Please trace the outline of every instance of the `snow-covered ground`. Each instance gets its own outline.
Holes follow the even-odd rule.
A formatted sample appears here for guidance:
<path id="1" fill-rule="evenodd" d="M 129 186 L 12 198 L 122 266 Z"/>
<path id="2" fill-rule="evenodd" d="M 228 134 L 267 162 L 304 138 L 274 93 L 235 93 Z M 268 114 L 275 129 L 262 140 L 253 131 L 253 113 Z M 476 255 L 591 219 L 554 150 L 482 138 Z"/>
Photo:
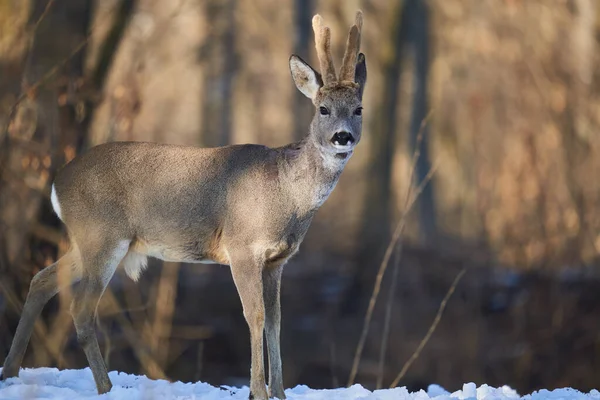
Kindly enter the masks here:
<path id="1" fill-rule="evenodd" d="M 112 400 L 193 399 L 219 400 L 224 399 L 248 399 L 248 388 L 217 388 L 205 383 L 186 383 L 151 380 L 143 376 L 138 376 L 115 372 L 109 372 L 114 387 L 111 392 L 102 396 L 97 395 L 90 369 L 60 371 L 54 368 L 21 369 L 19 378 L 12 378 L 0 383 L 0 399 L 61 399 L 68 400 L 85 399 Z M 389 400 L 512 400 L 516 399 L 533 400 L 600 400 L 600 392 L 593 390 L 587 394 L 569 388 L 550 391 L 542 390 L 522 397 L 509 387 L 494 388 L 484 385 L 478 387 L 473 383 L 467 383 L 461 390 L 451 393 L 436 385 L 432 385 L 425 391 L 410 393 L 404 388 L 370 391 L 357 384 L 349 388 L 327 390 L 313 390 L 303 385 L 285 391 L 289 400 L 364 400 L 370 399 Z"/>

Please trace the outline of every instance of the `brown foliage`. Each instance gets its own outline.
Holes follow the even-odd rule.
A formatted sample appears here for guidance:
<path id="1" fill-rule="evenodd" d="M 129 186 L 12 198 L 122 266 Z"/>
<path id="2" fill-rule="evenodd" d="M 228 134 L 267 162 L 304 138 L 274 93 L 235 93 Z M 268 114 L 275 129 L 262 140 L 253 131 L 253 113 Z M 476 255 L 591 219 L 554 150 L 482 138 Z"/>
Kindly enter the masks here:
<path id="1" fill-rule="evenodd" d="M 418 199 L 414 213 L 405 219 L 396 293 L 389 297 L 394 311 L 386 329 L 384 302 L 372 307 L 372 322 L 356 381 L 373 386 L 379 375 L 378 357 L 382 335 L 391 330 L 383 381 L 390 383 L 419 344 L 458 270 L 470 267 L 431 339 L 400 383 L 416 388 L 435 381 L 454 389 L 466 380 L 511 385 L 521 390 L 568 385 L 588 390 L 596 383 L 593 371 L 598 369 L 598 253 L 600 249 L 600 134 L 600 98 L 598 45 L 599 13 L 595 0 L 424 1 L 250 1 L 66 0 L 54 3 L 0 0 L 0 127 L 0 199 L 0 362 L 6 353 L 31 276 L 64 252 L 64 231 L 49 207 L 50 186 L 55 170 L 89 146 L 111 140 L 148 140 L 195 145 L 255 142 L 276 146 L 292 141 L 307 124 L 307 108 L 296 98 L 286 62 L 295 50 L 316 65 L 316 56 L 304 37 L 313 12 L 320 12 L 337 33 L 359 5 L 365 12 L 361 46 L 369 67 L 363 140 L 332 195 L 315 220 L 298 257 L 291 261 L 284 278 L 282 344 L 286 385 L 332 386 L 347 379 L 378 266 L 396 225 L 406 210 L 403 200 L 416 180 L 409 179 L 416 134 L 411 117 L 417 114 L 419 54 L 428 55 L 423 96 L 433 112 L 423 146 L 424 161 L 437 160 L 439 167 L 431 183 L 431 204 Z M 147 273 L 137 286 L 118 274 L 100 306 L 105 351 L 110 368 L 177 379 L 239 384 L 248 364 L 246 327 L 228 270 L 211 266 L 169 265 Z M 83 356 L 74 343 L 66 293 L 48 307 L 26 359 L 26 366 L 84 367 Z M 418 41 L 409 14 L 415 5 L 425 8 L 428 27 L 424 41 Z M 341 57 L 345 36 L 331 37 L 333 57 Z M 381 275 L 381 298 L 387 298 L 390 280 Z"/>

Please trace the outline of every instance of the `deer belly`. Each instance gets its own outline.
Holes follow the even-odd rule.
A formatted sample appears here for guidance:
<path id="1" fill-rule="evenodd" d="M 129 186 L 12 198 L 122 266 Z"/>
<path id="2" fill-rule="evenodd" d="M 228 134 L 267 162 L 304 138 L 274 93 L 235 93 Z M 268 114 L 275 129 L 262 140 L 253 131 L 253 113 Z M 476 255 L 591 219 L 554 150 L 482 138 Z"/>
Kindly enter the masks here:
<path id="1" fill-rule="evenodd" d="M 197 263 L 214 264 L 216 263 L 225 264 L 229 261 L 225 260 L 217 254 L 211 253 L 209 246 L 205 246 L 200 242 L 171 244 L 165 243 L 153 243 L 137 239 L 135 242 L 135 251 L 167 262 L 176 262 Z"/>

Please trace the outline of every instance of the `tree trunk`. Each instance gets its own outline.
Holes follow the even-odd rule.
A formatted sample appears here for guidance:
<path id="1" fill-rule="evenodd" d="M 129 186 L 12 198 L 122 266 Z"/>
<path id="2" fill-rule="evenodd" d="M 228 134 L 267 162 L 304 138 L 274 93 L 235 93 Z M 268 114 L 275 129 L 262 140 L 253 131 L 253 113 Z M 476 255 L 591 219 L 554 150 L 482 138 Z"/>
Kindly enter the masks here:
<path id="1" fill-rule="evenodd" d="M 25 58 L 21 90 L 29 95 L 17 106 L 3 144 L 7 152 L 0 168 L 0 177 L 4 189 L 0 192 L 0 217 L 2 221 L 1 233 L 6 247 L 6 259 L 10 269 L 8 274 L 2 274 L 4 283 L 22 289 L 15 291 L 22 303 L 32 275 L 47 262 L 48 258 L 56 258 L 57 237 L 47 225 L 58 225 L 57 218 L 48 212 L 42 213 L 47 217 L 38 221 L 40 210 L 48 210 L 50 187 L 55 170 L 75 154 L 77 144 L 85 134 L 84 122 L 86 117 L 81 113 L 82 100 L 80 95 L 83 79 L 83 49 L 73 55 L 73 51 L 84 43 L 90 21 L 90 1 L 70 1 L 34 2 L 29 21 L 33 36 L 30 47 Z M 32 349 L 38 362 L 48 364 L 48 355 L 43 344 L 32 340 Z M 58 67 L 57 72 L 40 85 L 48 72 Z"/>
<path id="2" fill-rule="evenodd" d="M 314 4 L 313 0 L 295 0 L 294 3 L 295 40 L 294 45 L 294 53 L 306 61 L 310 63 L 310 51 L 312 40 L 312 28 L 311 21 L 314 9 Z M 294 101 L 293 105 L 294 125 L 294 139 L 299 140 L 307 134 L 309 125 L 311 118 L 312 108 L 311 104 L 302 93 L 294 89 Z"/>
<path id="3" fill-rule="evenodd" d="M 234 18 L 235 14 L 236 0 L 229 0 L 225 3 L 218 1 L 207 1 L 205 5 L 205 11 L 207 18 L 213 26 L 206 37 L 201 56 L 201 60 L 204 66 L 204 83 L 202 131 L 203 145 L 210 147 L 230 144 L 232 136 L 233 100 L 233 82 L 237 69 L 237 58 L 235 42 L 236 23 Z"/>
<path id="4" fill-rule="evenodd" d="M 404 13 L 406 14 L 408 23 L 408 40 L 411 45 L 414 57 L 414 93 L 410 126 L 410 143 L 411 153 L 416 152 L 417 140 L 421 126 L 427 115 L 428 110 L 429 45 L 429 20 L 427 4 L 422 0 L 406 0 Z M 436 212 L 434 200 L 434 191 L 431 181 L 424 188 L 417 201 L 418 222 L 420 238 L 425 243 L 434 238 L 437 232 Z M 416 164 L 414 185 L 419 185 L 425 179 L 431 168 L 429 153 L 429 130 L 426 124 L 422 130 L 422 139 L 420 147 L 420 156 Z"/>

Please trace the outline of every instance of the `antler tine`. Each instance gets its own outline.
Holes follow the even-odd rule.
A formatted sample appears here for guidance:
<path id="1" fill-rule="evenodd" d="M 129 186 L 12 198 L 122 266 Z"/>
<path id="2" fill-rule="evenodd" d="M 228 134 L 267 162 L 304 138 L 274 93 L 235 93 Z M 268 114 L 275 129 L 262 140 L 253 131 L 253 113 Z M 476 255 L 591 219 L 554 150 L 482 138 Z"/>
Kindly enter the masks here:
<path id="1" fill-rule="evenodd" d="M 337 79 L 331 51 L 331 32 L 329 28 L 324 26 L 322 17 L 318 13 L 313 17 L 312 24 L 315 36 L 316 48 L 320 66 L 323 82 L 325 85 L 336 82 Z"/>
<path id="2" fill-rule="evenodd" d="M 360 51 L 361 38 L 363 23 L 363 14 L 361 10 L 358 10 L 355 17 L 355 25 L 357 26 L 359 35 L 358 39 L 357 50 L 356 48 L 357 55 Z"/>
<path id="3" fill-rule="evenodd" d="M 354 81 L 356 64 L 360 48 L 361 34 L 363 22 L 363 18 L 362 11 L 358 10 L 356 14 L 355 23 L 351 28 L 349 33 L 344 56 L 339 76 L 340 81 Z"/>
<path id="4" fill-rule="evenodd" d="M 363 14 L 362 10 L 357 10 L 355 17 L 355 24 L 360 32 L 362 31 L 363 21 Z"/>

